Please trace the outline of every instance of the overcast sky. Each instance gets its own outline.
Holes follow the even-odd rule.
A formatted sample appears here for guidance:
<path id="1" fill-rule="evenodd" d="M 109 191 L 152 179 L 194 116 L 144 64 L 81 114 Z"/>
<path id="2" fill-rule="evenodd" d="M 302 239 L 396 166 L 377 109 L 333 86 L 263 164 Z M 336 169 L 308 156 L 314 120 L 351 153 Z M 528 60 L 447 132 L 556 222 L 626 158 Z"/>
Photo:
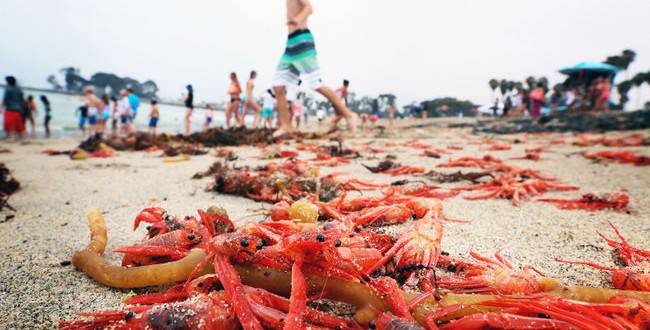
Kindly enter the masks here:
<path id="1" fill-rule="evenodd" d="M 546 0 L 542 1 L 512 0 L 435 1 L 431 0 L 312 0 L 314 12 L 310 20 L 326 81 L 332 87 L 338 87 L 344 78 L 351 80 L 351 91 L 372 96 L 389 92 L 396 94 L 400 103 L 449 96 L 485 103 L 491 98 L 487 80 L 494 78 L 523 81 L 528 75 L 546 75 L 553 84 L 562 80 L 556 69 L 583 61 L 600 61 L 627 48 L 637 51 L 637 61 L 631 65 L 631 73 L 650 70 L 650 0 Z M 229 72 L 236 71 L 243 81 L 251 69 L 259 71 L 258 92 L 270 86 L 273 73 L 286 39 L 285 0 L 113 0 L 109 1 L 79 0 L 0 0 L 0 75 L 15 74 L 25 86 L 48 86 L 44 78 L 66 66 L 80 67 L 83 76 L 88 77 L 98 71 L 111 72 L 143 81 L 149 79 L 157 81 L 162 97 L 178 97 L 187 83 L 194 84 L 198 100 L 220 101 L 225 99 Z"/>

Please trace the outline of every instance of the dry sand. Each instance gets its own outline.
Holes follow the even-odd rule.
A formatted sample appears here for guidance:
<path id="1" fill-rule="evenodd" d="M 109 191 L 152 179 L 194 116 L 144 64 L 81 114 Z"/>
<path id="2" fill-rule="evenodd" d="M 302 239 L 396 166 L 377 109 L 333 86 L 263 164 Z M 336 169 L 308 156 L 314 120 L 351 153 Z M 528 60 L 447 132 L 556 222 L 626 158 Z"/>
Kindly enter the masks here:
<path id="1" fill-rule="evenodd" d="M 192 174 L 206 169 L 217 159 L 209 155 L 192 157 L 191 161 L 166 164 L 158 157 L 159 153 L 121 152 L 116 158 L 73 161 L 66 156 L 46 156 L 39 152 L 45 149 L 70 149 L 79 143 L 74 139 L 21 142 L 1 143 L 14 151 L 0 156 L 22 184 L 21 190 L 11 197 L 10 202 L 17 210 L 15 218 L 0 224 L 2 267 L 0 277 L 0 328 L 53 328 L 59 320 L 74 318 L 73 312 L 121 308 L 123 296 L 130 291 L 101 286 L 70 265 L 62 266 L 61 262 L 68 261 L 74 251 L 84 248 L 90 238 L 85 213 L 89 207 L 99 207 L 105 214 L 109 237 L 108 250 L 137 242 L 142 238 L 144 229 L 132 232 L 133 219 L 142 208 L 156 204 L 178 215 L 195 214 L 196 209 L 215 204 L 225 207 L 232 218 L 241 221 L 265 219 L 261 210 L 269 209 L 270 205 L 241 198 L 203 191 L 211 179 L 191 180 Z M 607 147 L 582 148 L 569 145 L 555 145 L 548 148 L 556 152 L 542 154 L 543 161 L 510 160 L 506 163 L 537 169 L 568 184 L 579 186 L 581 191 L 548 193 L 544 197 L 577 198 L 583 193 L 625 191 L 631 196 L 631 207 L 639 213 L 631 215 L 609 211 L 592 212 L 559 210 L 547 203 L 525 201 L 517 208 L 508 200 L 467 201 L 460 196 L 443 201 L 447 217 L 473 220 L 470 224 L 446 223 L 441 247 L 452 255 L 465 256 L 470 249 L 489 256 L 499 249 L 515 266 L 533 265 L 547 276 L 556 277 L 568 285 L 611 286 L 609 273 L 582 266 L 556 263 L 553 258 L 589 261 L 615 267 L 614 251 L 596 234 L 597 229 L 611 237 L 615 236 L 606 221 L 611 220 L 633 246 L 650 249 L 650 168 L 623 164 L 597 164 L 584 158 L 578 153 Z M 404 164 L 425 166 L 428 170 L 445 161 L 448 156 L 438 159 L 415 156 L 421 151 L 405 147 L 384 147 L 384 142 L 400 142 L 414 138 L 441 148 L 454 144 L 465 146 L 463 150 L 454 151 L 449 157 L 493 155 L 502 159 L 523 156 L 525 148 L 537 146 L 536 142 L 562 137 L 570 142 L 572 134 L 561 134 L 537 138 L 518 136 L 480 136 L 470 134 L 468 129 L 450 129 L 434 126 L 397 131 L 382 138 L 363 137 L 353 140 L 359 142 L 374 141 L 373 147 L 384 149 Z M 403 178 L 371 173 L 360 164 L 375 164 L 379 161 L 362 158 L 345 165 L 322 169 L 321 173 L 345 171 L 356 177 L 386 183 Z M 509 151 L 481 151 L 485 146 L 467 143 L 486 139 L 502 140 L 524 139 L 527 143 L 517 144 Z M 258 148 L 240 147 L 236 151 L 240 158 L 238 164 L 260 164 L 266 162 L 249 158 L 259 154 Z M 625 148 L 650 155 L 650 147 Z M 121 255 L 107 252 L 108 259 L 117 264 Z M 310 153 L 300 153 L 303 159 L 313 158 Z M 467 183 L 443 184 L 448 188 Z M 445 168 L 439 170 L 450 172 L 458 169 Z M 616 137 L 627 133 L 607 133 Z M 640 132 L 648 136 L 650 131 Z"/>

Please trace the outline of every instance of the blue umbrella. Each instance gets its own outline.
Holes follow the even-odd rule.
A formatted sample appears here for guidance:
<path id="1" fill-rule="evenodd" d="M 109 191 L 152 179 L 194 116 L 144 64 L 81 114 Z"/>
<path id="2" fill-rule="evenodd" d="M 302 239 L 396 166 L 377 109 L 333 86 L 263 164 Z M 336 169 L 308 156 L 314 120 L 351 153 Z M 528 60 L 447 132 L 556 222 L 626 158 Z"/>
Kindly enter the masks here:
<path id="1" fill-rule="evenodd" d="M 559 72 L 565 74 L 570 75 L 581 72 L 581 71 L 586 72 L 599 72 L 611 74 L 615 75 L 615 74 L 621 69 L 615 66 L 603 63 L 591 62 L 583 62 L 571 67 L 565 67 L 560 69 Z"/>

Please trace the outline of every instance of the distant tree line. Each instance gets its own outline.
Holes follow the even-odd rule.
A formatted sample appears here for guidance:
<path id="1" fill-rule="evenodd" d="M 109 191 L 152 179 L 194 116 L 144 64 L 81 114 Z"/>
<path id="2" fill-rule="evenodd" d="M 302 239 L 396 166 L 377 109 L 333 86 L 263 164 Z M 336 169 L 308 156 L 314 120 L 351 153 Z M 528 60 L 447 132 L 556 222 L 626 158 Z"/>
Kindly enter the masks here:
<path id="1" fill-rule="evenodd" d="M 81 92 L 85 87 L 90 86 L 94 88 L 100 94 L 117 95 L 121 89 L 131 88 L 136 95 L 145 98 L 154 98 L 159 90 L 157 85 L 154 81 L 150 80 L 141 83 L 137 80 L 129 77 L 120 77 L 111 73 L 98 72 L 94 74 L 88 79 L 81 76 L 79 68 L 67 67 L 60 70 L 64 77 L 65 83 L 64 87 L 59 83 L 54 75 L 48 76 L 46 80 L 50 84 L 54 90 L 61 91 L 66 91 L 76 93 Z"/>

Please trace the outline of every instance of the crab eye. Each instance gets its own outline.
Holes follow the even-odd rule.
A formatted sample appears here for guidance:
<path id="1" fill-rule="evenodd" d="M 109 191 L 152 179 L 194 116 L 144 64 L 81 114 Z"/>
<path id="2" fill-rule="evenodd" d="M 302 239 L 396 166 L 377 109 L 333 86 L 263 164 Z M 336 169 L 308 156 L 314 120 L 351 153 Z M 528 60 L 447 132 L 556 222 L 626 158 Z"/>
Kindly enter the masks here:
<path id="1" fill-rule="evenodd" d="M 188 240 L 193 240 L 195 239 L 195 235 L 192 233 L 187 236 Z"/>
<path id="2" fill-rule="evenodd" d="M 245 248 L 249 246 L 249 243 L 247 239 L 245 238 L 241 240 L 240 245 Z"/>
<path id="3" fill-rule="evenodd" d="M 340 247 L 342 244 L 341 240 L 337 239 L 335 243 L 335 247 Z"/>
<path id="4" fill-rule="evenodd" d="M 318 234 L 316 237 L 317 241 L 322 242 L 326 241 L 325 240 L 325 236 L 322 234 Z"/>

